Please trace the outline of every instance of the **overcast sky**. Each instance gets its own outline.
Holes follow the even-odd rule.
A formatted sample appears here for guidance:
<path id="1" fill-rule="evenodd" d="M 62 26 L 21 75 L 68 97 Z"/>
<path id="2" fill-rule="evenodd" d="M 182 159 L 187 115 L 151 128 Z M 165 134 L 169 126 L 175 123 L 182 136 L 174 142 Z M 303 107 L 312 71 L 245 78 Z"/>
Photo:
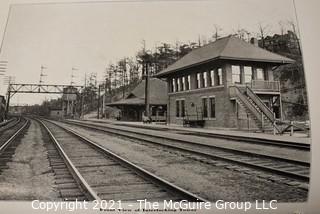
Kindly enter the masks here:
<path id="1" fill-rule="evenodd" d="M 49 76 L 44 78 L 45 83 L 60 84 L 70 84 L 71 67 L 77 68 L 75 81 L 79 84 L 83 83 L 85 73 L 97 72 L 100 80 L 103 76 L 104 71 L 109 62 L 113 62 L 125 56 L 134 56 L 137 51 L 141 49 L 143 38 L 146 42 L 147 48 L 153 48 L 161 42 L 165 42 L 173 44 L 178 40 L 182 42 L 195 41 L 201 36 L 208 36 L 212 35 L 215 24 L 219 25 L 225 34 L 232 33 L 235 29 L 244 28 L 253 32 L 257 32 L 259 23 L 270 25 L 272 32 L 279 32 L 279 21 L 295 20 L 294 8 L 291 0 L 270 0 L 266 1 L 254 0 L 222 0 L 200 1 L 172 1 L 132 2 L 92 2 L 88 1 L 76 3 L 67 0 L 52 4 L 43 4 L 51 1 L 39 1 L 18 0 L 14 1 L 0 0 L 0 38 L 4 38 L 0 59 L 9 61 L 7 75 L 15 76 L 15 83 L 39 83 L 40 65 L 46 66 L 45 74 Z M 45 98 L 52 97 L 47 95 L 26 95 L 18 94 L 13 97 L 12 103 L 28 104 L 39 103 Z M 6 88 L 3 84 L 3 76 L 0 76 L 0 94 L 5 94 Z M 6 31 L 4 35 L 5 24 L 11 3 L 11 10 Z M 30 4 L 32 2 L 41 4 Z"/>

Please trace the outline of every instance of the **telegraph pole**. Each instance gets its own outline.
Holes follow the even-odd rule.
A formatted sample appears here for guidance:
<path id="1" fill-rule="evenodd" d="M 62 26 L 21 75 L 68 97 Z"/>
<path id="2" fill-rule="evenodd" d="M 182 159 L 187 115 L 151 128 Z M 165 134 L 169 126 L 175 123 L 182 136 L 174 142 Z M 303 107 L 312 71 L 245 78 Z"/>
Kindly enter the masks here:
<path id="1" fill-rule="evenodd" d="M 147 59 L 144 63 L 145 77 L 145 116 L 149 118 L 150 116 L 150 108 L 149 93 L 150 89 L 149 84 L 149 62 Z"/>
<path id="2" fill-rule="evenodd" d="M 8 61 L 0 61 L 0 75 L 4 75 L 5 71 L 6 73 Z"/>
<path id="3" fill-rule="evenodd" d="M 73 80 L 74 77 L 77 77 L 74 75 L 74 71 L 77 71 L 79 69 L 72 67 L 71 71 L 72 70 L 71 76 L 71 80 L 70 85 L 72 86 L 75 82 Z"/>
<path id="4" fill-rule="evenodd" d="M 8 61 L 0 61 L 0 76 L 4 75 L 7 69 L 7 67 Z M 1 91 L 1 86 L 0 89 Z"/>
<path id="5" fill-rule="evenodd" d="M 105 78 L 104 89 L 103 101 L 102 108 L 102 112 L 104 119 L 106 116 L 106 109 L 105 108 L 106 104 L 106 100 L 107 96 L 106 98 L 107 94 L 107 78 Z"/>
<path id="6" fill-rule="evenodd" d="M 5 114 L 5 118 L 8 119 L 9 106 L 10 104 L 11 93 L 10 89 L 11 91 L 11 82 L 13 81 L 14 77 L 10 76 L 8 76 L 8 85 L 7 96 L 7 100 Z"/>
<path id="7" fill-rule="evenodd" d="M 3 34 L 2 39 L 0 45 L 0 54 L 1 54 L 3 46 L 3 45 L 6 35 L 8 25 L 10 16 L 11 14 L 12 5 L 9 6 L 9 10 L 8 12 L 6 21 Z"/>
<path id="8" fill-rule="evenodd" d="M 142 41 L 143 47 L 143 53 L 142 58 L 143 72 L 145 79 L 145 116 L 149 118 L 150 116 L 150 109 L 149 92 L 149 64 L 151 60 L 149 55 L 147 51 L 146 50 L 146 45 L 145 40 Z"/>
<path id="9" fill-rule="evenodd" d="M 1 57 L 4 41 L 6 36 L 7 30 L 8 25 L 10 16 L 11 14 L 12 5 L 9 6 L 9 10 L 7 16 L 7 17 L 3 34 L 2 39 L 0 45 L 0 55 Z M 10 79 L 12 77 L 9 77 L 8 92 L 8 97 L 6 106 L 5 115 L 6 120 L 8 116 L 9 105 L 10 97 Z M 8 62 L 6 61 L 0 61 L 0 67 L 4 67 L 1 65 L 7 65 Z M 5 69 L 1 68 L 0 71 L 0 76 L 1 74 L 2 76 L 6 69 L 6 66 Z"/>
<path id="10" fill-rule="evenodd" d="M 123 99 L 125 99 L 125 94 L 126 80 L 126 71 L 127 73 L 126 68 L 126 58 L 124 58 L 122 66 L 123 68 L 122 67 L 123 77 L 122 75 L 123 79 Z"/>
<path id="11" fill-rule="evenodd" d="M 84 84 L 84 88 L 82 90 L 81 105 L 81 119 L 83 119 L 84 115 L 85 99 L 85 92 L 87 89 L 87 76 L 85 72 Z"/>
<path id="12" fill-rule="evenodd" d="M 99 83 L 98 90 L 98 100 L 97 115 L 97 119 L 100 119 L 100 94 L 101 86 Z"/>
<path id="13" fill-rule="evenodd" d="M 8 116 L 9 106 L 11 94 L 10 93 L 10 89 L 8 91 L 7 97 L 6 110 L 5 115 L 6 121 L 8 118 Z M 10 85 L 8 86 L 10 87 Z"/>
<path id="14" fill-rule="evenodd" d="M 47 67 L 46 67 L 42 65 L 41 65 L 40 69 L 41 71 L 40 75 L 39 84 L 40 85 L 44 82 L 42 78 L 45 76 L 48 76 L 43 73 L 44 68 L 45 69 L 47 69 Z"/>

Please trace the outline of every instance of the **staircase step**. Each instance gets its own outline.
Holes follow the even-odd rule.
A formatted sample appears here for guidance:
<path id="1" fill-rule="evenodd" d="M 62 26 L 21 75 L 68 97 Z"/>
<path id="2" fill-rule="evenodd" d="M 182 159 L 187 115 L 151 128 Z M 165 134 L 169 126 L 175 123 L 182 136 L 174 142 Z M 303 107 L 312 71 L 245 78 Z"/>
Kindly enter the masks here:
<path id="1" fill-rule="evenodd" d="M 259 107 L 251 98 L 246 95 L 245 95 L 247 99 L 254 107 L 257 111 L 263 114 L 262 116 L 263 118 L 263 128 L 262 125 L 261 117 L 259 118 L 258 118 L 252 113 L 251 112 L 244 103 L 240 100 L 239 99 L 237 100 L 239 105 L 244 109 L 246 113 L 252 121 L 256 124 L 257 128 L 261 130 L 262 131 L 269 131 L 273 130 L 273 122 L 269 120 L 269 119 L 263 112 Z"/>

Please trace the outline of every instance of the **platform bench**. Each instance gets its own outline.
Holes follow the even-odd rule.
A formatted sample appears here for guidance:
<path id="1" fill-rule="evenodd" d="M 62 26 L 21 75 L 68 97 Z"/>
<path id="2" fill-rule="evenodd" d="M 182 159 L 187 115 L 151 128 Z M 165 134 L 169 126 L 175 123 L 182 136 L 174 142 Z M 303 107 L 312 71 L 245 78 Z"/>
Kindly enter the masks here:
<path id="1" fill-rule="evenodd" d="M 183 119 L 183 126 L 194 127 L 204 127 L 205 120 L 195 120 Z"/>

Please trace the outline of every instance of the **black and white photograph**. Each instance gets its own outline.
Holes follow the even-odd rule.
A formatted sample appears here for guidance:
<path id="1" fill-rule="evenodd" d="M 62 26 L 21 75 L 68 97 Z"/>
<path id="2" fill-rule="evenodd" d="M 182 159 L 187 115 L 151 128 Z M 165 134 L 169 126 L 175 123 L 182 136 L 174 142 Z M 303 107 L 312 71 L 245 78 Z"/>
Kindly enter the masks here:
<path id="1" fill-rule="evenodd" d="M 279 1 L 245 0 L 205 0 L 201 1 L 183 0 L 172 1 L 158 0 L 148 1 L 14 0 L 0 2 L 0 204 L 8 202 L 22 203 L 32 212 L 65 212 L 77 211 L 103 213 L 109 212 L 126 213 L 194 213 L 198 211 L 229 213 L 287 213 L 277 209 L 282 204 L 296 205 L 289 213 L 305 213 L 301 204 L 306 204 L 309 200 L 311 176 L 311 158 L 314 126 L 311 130 L 310 99 L 306 77 L 309 71 L 305 65 L 303 37 L 297 11 L 302 1 L 288 0 Z"/>

